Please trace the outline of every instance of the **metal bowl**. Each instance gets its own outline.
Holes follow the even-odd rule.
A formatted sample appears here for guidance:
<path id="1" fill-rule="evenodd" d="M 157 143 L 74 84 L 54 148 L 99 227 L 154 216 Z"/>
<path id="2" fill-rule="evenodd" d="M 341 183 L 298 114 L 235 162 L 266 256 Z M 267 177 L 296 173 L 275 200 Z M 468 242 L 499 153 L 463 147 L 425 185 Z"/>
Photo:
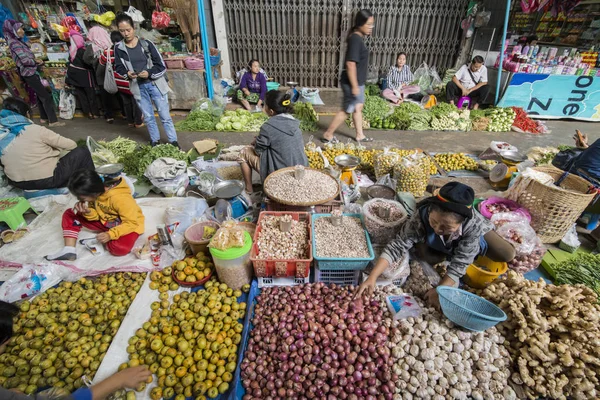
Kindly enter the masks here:
<path id="1" fill-rule="evenodd" d="M 287 83 L 286 81 L 286 86 L 291 87 L 298 86 L 299 84 L 298 82 L 292 81 L 288 81 Z"/>
<path id="2" fill-rule="evenodd" d="M 98 174 L 103 175 L 109 177 L 115 177 L 120 176 L 124 169 L 124 168 L 123 164 L 117 163 L 113 164 L 107 164 L 97 167 L 95 170 Z"/>
<path id="3" fill-rule="evenodd" d="M 361 159 L 358 157 L 351 155 L 345 154 L 337 156 L 334 160 L 335 164 L 343 168 L 356 168 L 359 164 L 360 166 Z"/>
<path id="4" fill-rule="evenodd" d="M 237 196 L 241 194 L 244 189 L 244 185 L 241 181 L 235 180 L 227 180 L 216 183 L 213 187 L 213 194 L 216 198 L 223 199 L 230 199 Z"/>
<path id="5" fill-rule="evenodd" d="M 503 151 L 499 153 L 501 158 L 503 162 L 515 163 L 519 163 L 524 161 L 528 158 L 517 151 Z"/>
<path id="6" fill-rule="evenodd" d="M 391 187 L 384 185 L 374 184 L 367 188 L 367 192 L 369 199 L 378 198 L 386 199 L 391 200 L 395 200 L 396 195 L 395 191 Z"/>

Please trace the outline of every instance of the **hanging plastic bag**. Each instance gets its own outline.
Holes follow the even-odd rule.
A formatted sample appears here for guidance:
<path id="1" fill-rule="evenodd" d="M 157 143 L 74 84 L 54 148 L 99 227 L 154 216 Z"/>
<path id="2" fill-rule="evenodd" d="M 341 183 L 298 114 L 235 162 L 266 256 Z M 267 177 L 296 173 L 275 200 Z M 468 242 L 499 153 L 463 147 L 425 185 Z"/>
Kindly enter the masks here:
<path id="1" fill-rule="evenodd" d="M 299 101 L 302 102 L 309 103 L 315 105 L 323 105 L 325 104 L 322 100 L 319 94 L 319 89 L 317 88 L 303 88 L 300 90 L 300 94 Z"/>
<path id="2" fill-rule="evenodd" d="M 113 164 L 119 162 L 119 158 L 116 156 L 108 149 L 97 142 L 90 136 L 88 136 L 86 141 L 89 152 L 90 151 L 95 167 L 98 167 L 107 164 Z"/>
<path id="3" fill-rule="evenodd" d="M 152 27 L 156 29 L 164 29 L 168 27 L 171 19 L 168 13 L 161 11 L 160 5 L 156 0 L 156 8 L 154 12 L 153 10 L 152 17 Z"/>
<path id="4" fill-rule="evenodd" d="M 209 247 L 221 250 L 226 250 L 235 247 L 243 247 L 245 243 L 245 230 L 238 225 L 234 219 L 228 219 L 222 223 L 219 229 L 212 238 L 208 246 Z"/>
<path id="5" fill-rule="evenodd" d="M 76 104 L 74 95 L 68 92 L 61 88 L 60 94 L 59 105 L 59 115 L 61 119 L 66 119 L 68 120 L 73 119 L 76 107 Z"/>
<path id="6" fill-rule="evenodd" d="M 135 24 L 136 23 L 140 23 L 144 21 L 145 19 L 141 11 L 132 6 L 131 5 L 125 13 L 131 17 Z"/>
<path id="7" fill-rule="evenodd" d="M 109 60 L 106 64 L 104 76 L 104 85 L 103 87 L 105 91 L 111 94 L 116 94 L 118 91 L 118 86 L 115 79 L 113 67 L 110 61 L 110 55 L 106 59 Z M 106 50 L 108 56 L 109 54 L 110 50 Z"/>

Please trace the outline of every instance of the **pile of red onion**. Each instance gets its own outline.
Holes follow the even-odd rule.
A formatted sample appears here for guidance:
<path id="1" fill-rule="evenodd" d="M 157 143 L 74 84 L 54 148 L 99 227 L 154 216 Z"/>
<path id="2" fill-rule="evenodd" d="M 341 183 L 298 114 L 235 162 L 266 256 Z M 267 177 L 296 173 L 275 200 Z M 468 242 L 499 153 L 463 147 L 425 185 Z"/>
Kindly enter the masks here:
<path id="1" fill-rule="evenodd" d="M 389 329 L 383 325 L 383 311 L 379 302 L 374 300 L 364 307 L 361 300 L 354 301 L 354 288 L 318 283 L 298 286 L 265 288 L 257 299 L 250 338 L 241 367 L 242 384 L 246 391 L 243 400 L 258 399 L 307 399 L 392 400 L 394 391 L 394 381 L 399 378 L 391 373 L 393 362 L 388 345 Z"/>

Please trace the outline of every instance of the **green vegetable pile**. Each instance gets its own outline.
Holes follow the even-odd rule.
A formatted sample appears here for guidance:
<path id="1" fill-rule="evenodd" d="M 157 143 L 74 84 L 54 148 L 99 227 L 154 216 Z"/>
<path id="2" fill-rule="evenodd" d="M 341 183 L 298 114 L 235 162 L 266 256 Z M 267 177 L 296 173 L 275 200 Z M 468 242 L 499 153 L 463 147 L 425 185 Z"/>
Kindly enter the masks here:
<path id="1" fill-rule="evenodd" d="M 411 115 L 410 119 L 410 123 L 407 130 L 411 130 L 420 131 L 428 130 L 431 128 L 432 114 L 426 110 L 419 110 L 419 111 Z"/>
<path id="2" fill-rule="evenodd" d="M 125 138 L 119 136 L 115 139 L 107 142 L 102 141 L 98 142 L 105 147 L 113 153 L 117 158 L 121 158 L 126 154 L 133 152 L 138 147 L 138 143 L 133 140 Z"/>
<path id="3" fill-rule="evenodd" d="M 487 111 L 479 109 L 475 110 L 471 110 L 470 115 L 471 120 L 475 120 L 484 117 L 486 117 L 487 113 Z"/>
<path id="4" fill-rule="evenodd" d="M 438 103 L 438 104 L 430 109 L 432 116 L 439 119 L 440 117 L 447 116 L 451 113 L 455 113 L 458 112 L 458 108 L 454 105 L 447 103 Z"/>
<path id="5" fill-rule="evenodd" d="M 491 132 L 509 132 L 514 121 L 516 115 L 512 108 L 508 107 L 509 108 L 495 108 L 488 110 L 488 116 L 490 120 L 487 130 Z"/>
<path id="6" fill-rule="evenodd" d="M 187 154 L 171 144 L 161 144 L 154 147 L 147 145 L 142 146 L 136 151 L 126 154 L 119 160 L 124 166 L 124 172 L 128 175 L 136 176 L 139 178 L 143 178 L 147 167 L 155 160 L 162 157 L 168 157 L 187 162 Z"/>
<path id="7" fill-rule="evenodd" d="M 300 127 L 301 131 L 306 132 L 314 132 L 318 130 L 317 120 L 318 122 L 318 116 L 311 103 L 296 102 L 294 105 L 294 115 L 300 122 Z"/>
<path id="8" fill-rule="evenodd" d="M 259 132 L 261 125 L 269 118 L 263 113 L 251 113 L 247 110 L 243 109 L 239 109 L 235 111 L 226 111 L 217 124 L 216 123 L 215 129 L 219 131 L 229 131 L 252 132 Z"/>
<path id="9" fill-rule="evenodd" d="M 384 99 L 378 96 L 366 96 L 363 113 L 363 118 L 371 123 L 377 120 L 381 120 L 383 121 L 390 112 L 390 106 L 388 102 Z"/>
<path id="10" fill-rule="evenodd" d="M 393 113 L 388 119 L 397 129 L 402 130 L 407 130 L 410 124 L 413 115 L 422 111 L 421 107 L 416 104 L 409 102 L 404 102 L 394 108 Z"/>
<path id="11" fill-rule="evenodd" d="M 196 132 L 201 131 L 213 131 L 218 121 L 218 117 L 214 116 L 211 112 L 203 110 L 197 110 L 189 113 L 185 120 L 180 121 L 175 124 L 175 128 L 180 131 Z"/>
<path id="12" fill-rule="evenodd" d="M 582 284 L 592 289 L 600 296 L 600 255 L 584 254 L 581 253 L 576 256 L 568 260 L 552 265 L 553 268 L 556 274 L 556 283 L 561 284 Z"/>
<path id="13" fill-rule="evenodd" d="M 368 96 L 379 96 L 380 92 L 380 89 L 378 85 L 371 84 L 366 86 L 365 93 Z"/>

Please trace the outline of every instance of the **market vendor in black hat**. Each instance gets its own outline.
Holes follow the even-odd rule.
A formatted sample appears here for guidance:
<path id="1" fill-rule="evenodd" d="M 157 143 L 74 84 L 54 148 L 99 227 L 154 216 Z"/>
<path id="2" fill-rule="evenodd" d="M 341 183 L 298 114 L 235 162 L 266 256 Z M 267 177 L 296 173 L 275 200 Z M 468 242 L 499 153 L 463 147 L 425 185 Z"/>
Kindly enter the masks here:
<path id="1" fill-rule="evenodd" d="M 458 182 L 450 182 L 442 187 L 435 195 L 420 202 L 415 213 L 401 228 L 397 236 L 386 247 L 367 280 L 359 288 L 356 295 L 361 296 L 365 291 L 370 297 L 376 284 L 377 278 L 391 265 L 400 260 L 413 248 L 418 258 L 434 265 L 448 260 L 449 264 L 445 275 L 439 285 L 458 286 L 459 280 L 465 273 L 468 266 L 480 255 L 484 255 L 496 262 L 510 262 L 515 256 L 515 248 L 493 231 L 493 224 L 473 208 L 474 194 L 473 188 Z M 426 299 L 430 305 L 439 308 L 439 301 L 436 290 L 432 289 L 426 294 Z"/>

